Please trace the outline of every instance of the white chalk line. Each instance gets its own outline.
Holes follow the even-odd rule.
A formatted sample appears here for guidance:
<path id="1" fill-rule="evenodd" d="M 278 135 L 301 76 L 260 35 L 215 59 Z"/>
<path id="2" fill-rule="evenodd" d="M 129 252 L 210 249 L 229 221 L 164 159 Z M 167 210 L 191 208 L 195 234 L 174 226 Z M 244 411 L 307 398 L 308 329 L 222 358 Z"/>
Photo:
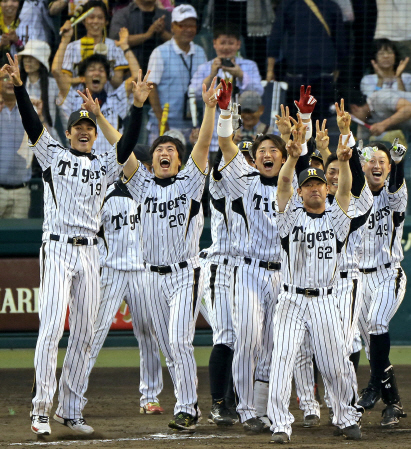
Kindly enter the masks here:
<path id="1" fill-rule="evenodd" d="M 58 441 L 38 441 L 19 443 L 9 443 L 8 446 L 69 446 L 73 445 L 82 446 L 108 443 L 125 442 L 161 440 L 186 440 L 190 439 L 195 440 L 218 439 L 236 439 L 241 438 L 241 435 L 207 435 L 197 436 L 193 434 L 178 434 L 174 435 L 170 434 L 154 434 L 146 437 L 134 438 L 101 439 L 80 440 Z"/>

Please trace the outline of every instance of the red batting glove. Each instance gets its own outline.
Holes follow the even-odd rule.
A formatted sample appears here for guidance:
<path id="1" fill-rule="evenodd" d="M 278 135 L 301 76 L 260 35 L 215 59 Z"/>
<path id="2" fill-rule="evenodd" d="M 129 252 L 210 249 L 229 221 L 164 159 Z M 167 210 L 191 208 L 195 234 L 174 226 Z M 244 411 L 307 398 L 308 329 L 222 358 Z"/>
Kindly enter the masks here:
<path id="1" fill-rule="evenodd" d="M 317 101 L 311 94 L 311 86 L 307 86 L 307 90 L 305 92 L 305 86 L 301 84 L 300 93 L 300 98 L 298 102 L 294 101 L 297 108 L 300 113 L 302 119 L 310 119 L 316 103 Z"/>
<path id="2" fill-rule="evenodd" d="M 228 81 L 228 86 L 225 81 L 226 80 L 221 80 L 222 87 L 223 88 L 218 90 L 217 99 L 218 104 L 221 110 L 228 111 L 231 99 L 232 89 L 232 83 Z"/>

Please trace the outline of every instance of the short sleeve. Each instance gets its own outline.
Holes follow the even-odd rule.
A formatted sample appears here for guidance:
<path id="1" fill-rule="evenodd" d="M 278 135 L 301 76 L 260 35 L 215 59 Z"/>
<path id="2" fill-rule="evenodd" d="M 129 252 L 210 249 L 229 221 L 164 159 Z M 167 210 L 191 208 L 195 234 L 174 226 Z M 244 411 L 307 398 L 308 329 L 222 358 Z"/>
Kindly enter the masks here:
<path id="1" fill-rule="evenodd" d="M 388 194 L 388 198 L 390 209 L 395 212 L 404 213 L 406 210 L 408 197 L 407 188 L 406 184 L 404 180 L 401 186 L 396 192 L 390 193 L 386 185 L 386 187 Z"/>
<path id="2" fill-rule="evenodd" d="M 114 66 L 114 70 L 124 70 L 128 68 L 129 64 L 125 56 L 123 51 L 120 47 L 114 46 L 113 51 Z"/>
<path id="3" fill-rule="evenodd" d="M 248 164 L 241 151 L 238 151 L 231 161 L 225 161 L 225 165 L 219 170 L 223 177 L 225 177 L 229 195 L 233 200 L 243 196 L 249 185 L 251 179 L 249 175 L 256 171 Z"/>
<path id="4" fill-rule="evenodd" d="M 103 154 L 98 156 L 101 161 L 103 167 L 105 165 L 107 173 L 106 172 L 107 180 L 107 184 L 112 184 L 119 176 L 123 168 L 117 161 L 117 157 L 116 144 L 112 147 L 112 150 Z"/>
<path id="5" fill-rule="evenodd" d="M 75 48 L 74 41 L 67 46 L 64 56 L 62 67 L 62 71 L 71 75 L 74 76 L 74 68 L 75 62 L 74 58 Z"/>
<path id="6" fill-rule="evenodd" d="M 344 242 L 348 234 L 350 229 L 351 219 L 341 208 L 336 198 L 332 204 L 329 210 L 330 215 L 330 219 L 338 241 Z"/>
<path id="7" fill-rule="evenodd" d="M 402 76 L 403 84 L 404 82 L 405 91 L 410 92 L 411 92 L 411 73 L 403 73 Z"/>
<path id="8" fill-rule="evenodd" d="M 43 171 L 50 167 L 54 158 L 58 152 L 65 149 L 58 141 L 54 140 L 46 129 L 47 128 L 43 128 L 43 131 L 37 141 L 31 144 L 33 151 Z"/>
<path id="9" fill-rule="evenodd" d="M 350 206 L 353 202 L 355 210 L 353 215 L 350 210 L 349 208 L 348 215 L 352 217 L 354 216 L 358 216 L 366 214 L 372 206 L 374 198 L 370 189 L 367 182 L 361 192 L 360 196 L 358 198 L 351 196 Z"/>
<path id="10" fill-rule="evenodd" d="M 145 199 L 145 194 L 150 184 L 149 180 L 150 182 L 153 177 L 144 165 L 138 160 L 138 166 L 136 170 L 132 176 L 126 181 L 124 181 L 133 198 L 137 203 L 141 203 Z"/>
<path id="11" fill-rule="evenodd" d="M 292 195 L 289 200 L 283 212 L 280 212 L 278 208 L 278 201 L 276 200 L 275 202 L 276 218 L 278 230 L 280 237 L 283 238 L 289 234 L 292 227 L 296 221 L 299 214 L 303 212 L 302 204 L 298 202 L 298 198 L 294 195 Z"/>
<path id="12" fill-rule="evenodd" d="M 197 165 L 192 157 L 190 156 L 184 168 L 177 176 L 177 182 L 182 182 L 186 184 L 184 190 L 188 198 L 193 199 L 197 201 L 201 201 L 202 196 L 205 185 L 206 176 L 207 174 L 207 168 L 204 174 Z"/>
<path id="13" fill-rule="evenodd" d="M 155 84 L 159 84 L 161 80 L 164 68 L 164 63 L 162 58 L 161 51 L 157 48 L 151 53 L 148 65 L 148 70 L 150 70 L 151 71 L 150 76 L 150 81 L 151 81 Z"/>

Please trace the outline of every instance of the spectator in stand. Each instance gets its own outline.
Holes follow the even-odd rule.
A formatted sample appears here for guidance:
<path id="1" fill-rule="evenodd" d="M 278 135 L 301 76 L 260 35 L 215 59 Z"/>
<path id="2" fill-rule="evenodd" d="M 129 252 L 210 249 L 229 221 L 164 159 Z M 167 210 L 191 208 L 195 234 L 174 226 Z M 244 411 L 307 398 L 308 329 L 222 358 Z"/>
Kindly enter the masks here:
<path id="1" fill-rule="evenodd" d="M 385 38 L 394 42 L 399 55 L 400 59 L 404 59 L 411 56 L 411 29 L 410 25 L 411 21 L 411 9 L 410 2 L 406 0 L 377 0 L 377 24 L 374 39 L 380 39 Z M 411 63 L 409 62 L 405 68 L 406 71 L 411 72 Z"/>
<path id="2" fill-rule="evenodd" d="M 122 126 L 122 122 L 128 113 L 129 107 L 128 99 L 132 90 L 132 81 L 137 79 L 139 66 L 132 51 L 126 51 L 128 47 L 128 30 L 124 27 L 120 32 L 120 41 L 116 41 L 116 45 L 125 52 L 132 75 L 115 90 L 109 82 L 110 78 L 110 66 L 106 56 L 99 54 L 93 54 L 83 61 L 79 68 L 79 74 L 85 81 L 77 88 L 84 93 L 87 88 L 93 97 L 99 100 L 101 111 L 104 116 L 115 129 L 120 130 Z M 64 120 L 63 129 L 72 111 L 80 109 L 83 102 L 82 98 L 78 95 L 76 88 L 71 87 L 70 79 L 61 71 L 61 62 L 68 47 L 73 33 L 70 22 L 68 20 L 61 29 L 63 33 L 60 45 L 53 61 L 52 73 L 56 80 L 59 87 L 59 104 Z M 97 138 L 94 149 L 100 154 L 110 150 L 112 146 L 104 137 L 103 133 L 98 129 Z"/>
<path id="3" fill-rule="evenodd" d="M 84 6 L 83 13 L 94 7 L 93 13 L 86 17 L 83 22 L 87 32 L 86 36 L 69 44 L 65 52 L 62 67 L 64 73 L 71 78 L 72 85 L 84 81 L 78 78 L 78 67 L 81 61 L 96 53 L 106 56 L 110 64 L 110 82 L 114 88 L 118 88 L 123 82 L 124 71 L 129 68 L 126 54 L 116 45 L 114 40 L 106 38 L 106 29 L 109 19 L 108 12 L 105 4 L 99 0 L 91 0 Z M 128 44 L 125 50 L 125 52 L 129 51 Z"/>
<path id="4" fill-rule="evenodd" d="M 218 84 L 223 79 L 227 82 L 231 82 L 233 86 L 233 97 L 246 91 L 253 91 L 260 97 L 264 90 L 261 84 L 261 77 L 256 62 L 236 56 L 241 46 L 239 27 L 231 23 L 221 23 L 214 28 L 213 37 L 213 44 L 217 57 L 199 66 L 192 79 L 190 85 L 190 89 L 194 90 L 197 99 L 200 100 L 202 95 L 202 84 L 205 83 L 208 88 L 216 75 Z M 218 148 L 217 119 L 210 149 L 210 159 L 212 159 Z M 215 112 L 219 115 L 219 110 Z"/>
<path id="5" fill-rule="evenodd" d="M 0 44 L 0 67 L 1 67 L 8 62 L 6 54 L 10 53 L 14 56 L 18 51 L 24 47 L 22 40 L 20 40 L 16 31 L 20 22 L 18 16 L 20 3 L 19 0 L 0 0 L 0 33 L 1 37 Z"/>
<path id="6" fill-rule="evenodd" d="M 84 7 L 88 0 L 49 0 L 48 7 L 49 15 L 53 17 L 54 16 L 60 16 L 60 23 L 64 23 L 71 18 L 80 16 L 83 11 Z M 103 1 L 109 11 L 108 0 L 103 0 Z"/>
<path id="7" fill-rule="evenodd" d="M 23 127 L 19 111 L 16 102 L 13 83 L 9 77 L 2 72 L 0 86 L 0 151 L 1 155 L 0 162 L 0 218 L 28 218 L 28 214 L 30 206 L 30 191 L 27 184 L 31 177 L 31 166 L 33 154 L 28 144 L 28 138 Z M 42 122 L 45 117 L 41 117 Z"/>
<path id="8" fill-rule="evenodd" d="M 350 112 L 356 117 L 365 122 L 372 123 L 369 133 L 359 128 L 358 138 L 366 138 L 370 136 L 380 136 L 378 140 L 387 139 L 392 140 L 393 135 L 387 137 L 383 134 L 390 130 L 401 130 L 405 135 L 408 141 L 411 137 L 411 92 L 394 91 L 390 89 L 376 90 L 371 96 L 357 99 L 354 103 L 350 104 Z"/>
<path id="9" fill-rule="evenodd" d="M 165 131 L 171 128 L 180 130 L 188 142 L 192 129 L 192 123 L 188 101 L 188 89 L 190 81 L 199 66 L 206 62 L 206 57 L 203 49 L 192 42 L 197 32 L 197 12 L 191 5 L 181 4 L 172 11 L 172 28 L 173 38 L 155 49 L 150 57 L 148 68 L 151 72 L 150 79 L 155 85 L 148 97 L 152 108 L 149 114 L 149 120 L 147 126 L 149 133 L 149 144 L 151 145 L 158 136 L 163 114 L 164 105 L 168 103 L 169 109 Z"/>
<path id="10" fill-rule="evenodd" d="M 394 43 L 386 39 L 379 39 L 374 42 L 374 58 L 371 62 L 375 73 L 364 76 L 361 81 L 361 92 L 367 97 L 371 95 L 374 91 L 384 89 L 389 89 L 401 91 L 411 91 L 411 73 L 404 73 L 404 70 L 407 65 L 410 58 L 408 56 L 403 60 L 399 61 L 399 56 Z"/>
<path id="11" fill-rule="evenodd" d="M 282 61 L 286 66 L 286 77 L 282 80 L 288 82 L 287 104 L 292 106 L 294 98 L 298 98 L 301 85 L 311 85 L 318 101 L 312 117 L 314 124 L 317 119 L 322 120 L 330 115 L 330 107 L 335 101 L 335 82 L 338 77 L 340 68 L 339 63 L 344 60 L 347 48 L 342 14 L 338 5 L 332 1 L 326 0 L 314 0 L 310 2 L 303 0 L 284 0 L 279 6 L 276 12 L 276 17 L 268 43 L 267 81 L 278 80 L 278 75 L 274 69 L 282 54 Z"/>
<path id="12" fill-rule="evenodd" d="M 129 33 L 129 38 L 128 43 L 138 61 L 144 73 L 146 73 L 149 59 L 151 54 L 156 47 L 165 42 L 171 39 L 171 13 L 156 6 L 156 0 L 134 0 L 127 6 L 115 12 L 112 19 L 110 27 L 110 38 L 117 39 L 120 28 L 124 27 L 128 29 Z"/>
<path id="13" fill-rule="evenodd" d="M 261 122 L 260 119 L 264 111 L 264 108 L 260 94 L 254 91 L 246 91 L 240 95 L 239 100 L 241 107 L 241 111 L 242 127 L 235 133 L 234 142 L 237 143 L 246 138 L 254 141 L 258 133 L 259 134 L 272 134 L 273 130 L 270 126 Z"/>
<path id="14" fill-rule="evenodd" d="M 56 101 L 58 97 L 59 90 L 55 79 L 49 76 L 50 67 L 49 66 L 49 59 L 51 51 L 49 46 L 46 42 L 34 40 L 30 40 L 19 54 L 19 60 L 21 64 L 20 72 L 22 81 L 26 88 L 32 102 L 38 110 L 42 111 L 42 115 L 44 118 L 44 125 L 52 136 L 57 139 L 58 135 L 54 127 L 57 116 L 57 112 Z"/>

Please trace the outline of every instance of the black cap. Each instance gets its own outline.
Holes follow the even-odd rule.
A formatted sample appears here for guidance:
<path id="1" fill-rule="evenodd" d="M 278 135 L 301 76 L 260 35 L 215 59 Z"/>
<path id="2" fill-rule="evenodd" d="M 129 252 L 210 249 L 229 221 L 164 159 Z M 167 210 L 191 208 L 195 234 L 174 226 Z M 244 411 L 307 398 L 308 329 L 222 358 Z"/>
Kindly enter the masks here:
<path id="1" fill-rule="evenodd" d="M 315 150 L 311 155 L 310 157 L 311 159 L 315 158 L 313 159 L 318 159 L 322 164 L 323 162 L 323 158 L 319 150 Z"/>
<path id="2" fill-rule="evenodd" d="M 237 145 L 241 152 L 249 153 L 250 150 L 252 145 L 253 145 L 253 140 L 246 138 L 245 138 L 241 140 Z"/>
<path id="3" fill-rule="evenodd" d="M 315 168 L 308 168 L 306 169 L 300 173 L 299 178 L 299 187 L 301 187 L 308 179 L 315 178 L 322 180 L 325 184 L 327 182 L 323 170 Z"/>
<path id="4" fill-rule="evenodd" d="M 97 120 L 95 114 L 86 110 L 79 110 L 71 113 L 71 114 L 68 121 L 67 129 L 69 129 L 81 120 L 86 119 L 90 120 L 97 129 Z"/>
<path id="5" fill-rule="evenodd" d="M 151 161 L 152 157 L 150 153 L 150 146 L 141 144 L 137 144 L 134 148 L 133 151 L 135 155 L 138 160 L 143 162 L 147 162 Z"/>

